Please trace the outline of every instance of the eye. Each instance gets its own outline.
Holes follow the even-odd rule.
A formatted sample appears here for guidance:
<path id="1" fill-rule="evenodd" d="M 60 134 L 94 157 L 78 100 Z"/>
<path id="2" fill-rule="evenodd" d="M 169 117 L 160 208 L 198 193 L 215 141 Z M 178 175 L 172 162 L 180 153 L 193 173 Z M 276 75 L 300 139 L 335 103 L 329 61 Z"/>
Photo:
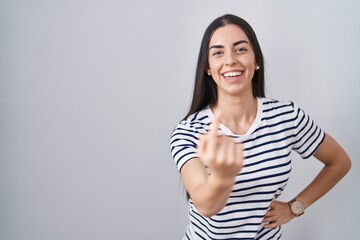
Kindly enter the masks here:
<path id="1" fill-rule="evenodd" d="M 221 51 L 214 51 L 212 54 L 212 56 L 220 56 L 224 53 Z"/>
<path id="2" fill-rule="evenodd" d="M 247 49 L 243 47 L 239 47 L 241 48 L 237 48 L 235 51 L 240 53 L 248 51 L 247 50 Z"/>

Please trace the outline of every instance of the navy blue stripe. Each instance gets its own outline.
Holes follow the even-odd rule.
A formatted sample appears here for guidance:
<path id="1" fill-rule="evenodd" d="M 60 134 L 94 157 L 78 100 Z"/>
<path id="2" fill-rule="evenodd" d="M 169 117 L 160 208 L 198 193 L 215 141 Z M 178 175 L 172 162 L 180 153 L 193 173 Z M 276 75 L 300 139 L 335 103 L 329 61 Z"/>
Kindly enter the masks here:
<path id="1" fill-rule="evenodd" d="M 214 239 L 212 238 L 207 234 L 205 230 L 198 226 L 196 223 L 192 222 L 193 225 L 197 227 L 197 229 L 198 229 L 203 232 L 203 233 L 207 235 L 207 238 L 206 239 Z M 205 238 L 202 237 L 199 233 L 195 231 L 196 234 L 203 239 L 205 239 Z M 205 228 L 207 229 L 206 226 Z"/>
<path id="2" fill-rule="evenodd" d="M 276 135 L 280 133 L 282 133 L 296 129 L 296 126 L 291 127 L 285 128 L 284 129 L 274 132 L 267 133 L 262 135 L 259 135 L 253 138 L 251 138 L 242 142 L 243 144 L 253 141 L 269 136 Z"/>
<path id="3" fill-rule="evenodd" d="M 198 136 L 202 134 L 200 132 L 196 130 L 182 129 L 178 128 L 176 132 L 172 135 L 171 139 L 173 139 L 175 136 L 180 135 L 182 139 L 188 137 L 190 137 L 194 139 L 198 139 Z"/>
<path id="4" fill-rule="evenodd" d="M 226 238 L 223 240 L 254 240 L 251 238 Z M 212 238 L 200 228 L 197 226 L 195 227 L 197 227 L 202 231 L 209 237 L 207 238 L 213 240 L 217 240 L 219 239 L 213 238 Z M 200 238 L 204 239 L 206 239 L 202 237 L 199 233 L 195 232 Z"/>
<path id="5" fill-rule="evenodd" d="M 241 227 L 250 226 L 258 226 L 262 224 L 260 223 L 247 223 L 231 226 L 216 226 L 212 224 L 205 218 L 200 214 L 194 211 L 190 211 L 192 212 L 189 212 L 190 216 L 191 216 L 195 219 L 200 222 L 200 220 L 196 217 L 198 217 L 204 221 L 211 227 L 217 229 L 232 229 Z M 210 219 L 211 221 L 211 218 Z"/>
<path id="6" fill-rule="evenodd" d="M 189 123 L 190 128 L 191 127 L 194 127 L 196 125 L 201 125 L 202 127 L 197 127 L 197 129 L 202 128 L 203 129 L 203 126 L 208 126 L 212 123 L 210 122 L 206 123 L 198 122 L 191 122 L 193 123 Z"/>
<path id="7" fill-rule="evenodd" d="M 296 130 L 300 125 L 301 127 L 301 125 L 305 119 L 306 118 L 306 122 L 300 130 L 297 130 L 297 135 L 302 132 L 303 132 L 304 129 L 308 126 L 310 119 L 308 116 L 307 118 L 306 115 L 303 115 L 301 119 L 297 125 L 296 126 Z"/>
<path id="8" fill-rule="evenodd" d="M 171 146 L 171 153 L 176 147 L 181 146 L 189 145 L 187 146 L 192 147 L 196 148 L 196 143 L 190 140 L 186 139 L 175 139 L 170 146 Z M 174 145 L 175 141 L 176 142 L 178 141 L 182 141 L 189 142 L 189 144 L 184 144 Z"/>
<path id="9" fill-rule="evenodd" d="M 261 124 L 264 126 L 257 128 L 254 132 L 254 133 L 266 128 L 270 128 L 273 127 L 287 123 L 292 122 L 297 119 L 296 118 L 296 117 L 289 119 L 277 122 L 278 123 L 263 125 L 265 124 Z"/>
<path id="10" fill-rule="evenodd" d="M 266 167 L 259 169 L 247 172 L 241 173 L 239 174 L 241 175 L 245 175 L 259 172 L 268 170 L 276 168 L 280 168 L 285 166 L 290 165 L 291 161 L 291 160 L 290 158 L 287 162 L 280 164 L 272 166 Z"/>
<path id="11" fill-rule="evenodd" d="M 269 100 L 271 101 L 263 102 L 263 105 L 265 105 L 273 103 L 277 103 L 280 101 L 274 100 Z"/>
<path id="12" fill-rule="evenodd" d="M 271 141 L 264 142 L 260 144 L 252 146 L 253 147 L 244 148 L 244 151 L 247 151 L 257 148 L 267 145 L 280 142 L 286 140 L 290 138 L 292 138 L 296 136 L 295 134 L 291 134 L 293 135 L 286 136 L 286 137 Z"/>
<path id="13" fill-rule="evenodd" d="M 244 167 L 248 167 L 253 166 L 267 162 L 272 161 L 279 159 L 288 157 L 291 153 L 291 151 L 289 151 L 289 152 L 283 155 L 273 157 L 264 159 L 265 160 L 254 162 L 255 163 L 250 163 L 244 164 L 243 168 Z"/>
<path id="14" fill-rule="evenodd" d="M 270 198 L 269 199 L 257 200 L 240 201 L 232 202 L 226 204 L 226 206 L 228 206 L 240 204 L 244 204 L 259 203 L 269 203 L 274 199 Z"/>
<path id="15" fill-rule="evenodd" d="M 182 159 L 191 154 L 195 154 L 194 153 L 196 154 L 196 152 L 190 152 L 188 153 L 187 153 L 183 155 L 177 160 L 176 165 L 178 166 L 179 163 Z"/>
<path id="16" fill-rule="evenodd" d="M 308 141 L 313 135 L 314 134 L 314 130 L 310 135 L 311 136 L 308 136 L 309 132 L 313 129 L 314 122 L 312 122 L 311 126 L 301 138 L 299 139 L 302 144 L 298 147 L 292 149 L 297 150 L 298 150 L 302 148 Z M 306 137 L 307 138 L 304 142 L 303 139 Z M 316 126 L 315 131 L 317 128 Z M 299 142 L 298 140 L 297 142 Z"/>
<path id="17" fill-rule="evenodd" d="M 298 131 L 297 130 L 296 137 L 297 138 L 299 139 L 296 141 L 294 141 L 294 145 L 298 144 L 300 141 L 301 143 L 302 137 L 304 137 L 306 133 L 304 134 L 303 132 L 306 127 L 308 127 L 308 126 L 310 119 L 311 118 L 307 118 L 307 121 L 303 127 Z M 298 136 L 301 134 L 303 134 L 303 136 L 301 137 Z M 300 122 L 299 125 L 298 124 L 297 129 L 300 125 Z"/>
<path id="18" fill-rule="evenodd" d="M 325 138 L 325 134 L 323 134 L 322 138 L 319 143 L 309 155 L 302 157 L 305 159 L 306 159 L 313 155 L 318 149 L 324 140 Z"/>
<path id="19" fill-rule="evenodd" d="M 202 222 L 197 218 L 193 216 L 197 221 L 200 224 L 204 227 L 211 233 L 215 235 L 230 235 L 235 233 L 239 233 L 241 231 L 232 232 L 228 232 L 224 233 L 218 232 L 218 233 L 211 230 Z M 194 225 L 207 235 L 209 238 L 213 239 L 201 228 L 193 221 L 192 222 L 193 226 Z M 258 231 L 254 230 L 241 230 L 242 233 L 255 233 Z M 217 229 L 224 229 L 221 227 L 217 227 Z M 239 226 L 235 226 L 237 227 L 232 227 L 235 228 L 239 228 Z M 208 223 L 207 220 L 206 222 Z M 256 225 L 258 225 L 257 223 Z"/>
<path id="20" fill-rule="evenodd" d="M 207 240 L 204 238 L 195 231 L 195 234 L 199 236 L 197 237 L 200 237 L 202 239 Z"/>
<path id="21" fill-rule="evenodd" d="M 187 230 L 185 233 L 186 238 L 189 240 L 191 240 L 187 233 Z"/>
<path id="22" fill-rule="evenodd" d="M 193 118 L 189 121 L 192 122 L 197 118 L 197 117 L 200 112 L 199 110 L 198 112 L 196 112 L 193 116 Z"/>
<path id="23" fill-rule="evenodd" d="M 262 184 L 254 186 L 253 186 L 246 188 L 235 189 L 230 192 L 236 193 L 234 192 L 240 192 L 249 190 L 255 188 L 265 187 L 269 186 L 273 186 L 285 183 L 288 181 L 288 178 L 285 179 L 280 181 L 270 183 Z"/>
<path id="24" fill-rule="evenodd" d="M 275 174 L 268 175 L 261 177 L 260 177 L 249 179 L 237 181 L 234 183 L 237 184 L 249 182 L 265 179 L 270 178 L 276 177 L 280 176 L 285 175 L 291 172 L 291 168 L 290 170 L 283 172 Z"/>
<path id="25" fill-rule="evenodd" d="M 320 129 L 318 132 L 319 127 L 318 129 L 317 125 L 316 128 L 311 132 L 310 136 L 308 136 L 307 140 L 303 143 L 301 147 L 303 146 L 307 143 L 311 140 L 311 139 L 315 139 L 309 144 L 306 145 L 308 145 L 306 149 L 300 152 L 299 153 L 299 154 L 303 154 L 303 153 L 307 152 L 307 151 L 314 143 L 315 142 L 316 142 L 319 137 L 319 136 L 321 133 Z M 314 137 L 314 136 L 316 133 L 317 131 L 318 133 L 315 138 Z"/>
<path id="26" fill-rule="evenodd" d="M 177 154 L 186 149 L 188 149 L 188 147 L 186 146 L 184 147 L 183 147 L 176 152 L 174 153 L 173 158 L 175 158 Z"/>
<path id="27" fill-rule="evenodd" d="M 307 116 L 304 112 L 299 109 L 297 113 L 297 119 L 299 119 L 300 111 L 302 114 L 302 116 L 298 124 L 297 123 L 297 127 L 301 125 L 305 118 L 306 117 L 308 119 L 306 124 L 304 125 L 307 125 L 309 121 L 309 116 Z"/>
<path id="28" fill-rule="evenodd" d="M 262 227 L 259 231 L 258 231 L 256 240 L 260 239 L 262 237 L 267 234 L 267 233 L 271 231 L 271 229 L 268 229 L 263 226 Z M 265 230 L 265 231 L 263 234 L 262 232 Z M 262 235 L 259 235 L 260 234 Z"/>
<path id="29" fill-rule="evenodd" d="M 179 127 L 176 128 L 175 131 L 180 132 L 180 131 L 184 131 L 192 133 L 196 133 L 199 134 L 199 132 L 197 131 L 195 131 L 192 129 L 183 128 L 179 126 Z"/>
<path id="30" fill-rule="evenodd" d="M 260 120 L 262 121 L 265 120 L 269 120 L 277 117 L 285 115 L 290 114 L 294 112 L 294 110 L 289 110 L 291 111 L 282 112 L 278 114 L 273 115 L 268 117 L 264 117 Z"/>
<path id="31" fill-rule="evenodd" d="M 176 133 L 171 137 L 173 138 L 178 135 L 182 136 L 182 137 L 186 136 L 191 138 L 192 139 L 198 140 L 198 137 L 191 134 L 183 133 Z M 172 143 L 171 141 L 170 145 Z"/>
<path id="32" fill-rule="evenodd" d="M 313 155 L 313 154 L 318 148 L 323 141 L 325 135 L 323 135 L 320 141 L 312 151 L 307 155 L 303 157 L 304 159 L 308 158 Z M 313 146 L 314 146 L 315 142 L 317 142 L 319 140 L 320 136 L 322 133 L 321 129 L 316 137 L 311 143 L 308 147 L 304 152 L 307 152 L 310 147 Z"/>
<path id="33" fill-rule="evenodd" d="M 291 102 L 290 104 L 282 105 L 266 109 L 263 110 L 263 113 L 272 111 L 278 109 L 286 107 L 292 106 Z"/>
<path id="34" fill-rule="evenodd" d="M 257 211 L 261 210 L 263 211 L 268 209 L 268 207 L 264 207 L 260 208 L 252 208 L 238 209 L 225 212 L 222 212 L 215 215 L 217 216 L 221 216 L 230 214 L 238 212 L 246 212 Z"/>
<path id="35" fill-rule="evenodd" d="M 279 233 L 281 229 L 281 226 L 276 227 L 278 228 L 271 229 L 267 229 L 263 227 L 258 233 L 258 237 L 257 235 L 256 240 L 261 240 L 263 236 L 264 237 L 266 234 L 270 233 L 276 229 L 278 230 L 273 234 L 273 236 L 269 238 L 268 236 L 266 239 L 262 239 L 265 240 L 272 239 L 275 235 Z M 266 231 L 260 235 L 259 234 L 264 231 L 265 229 Z"/>
<path id="36" fill-rule="evenodd" d="M 254 132 L 256 132 L 266 128 L 269 128 L 277 126 L 283 124 L 295 121 L 297 118 L 298 120 L 299 110 L 297 114 L 294 118 L 293 118 L 277 122 L 277 123 L 265 125 L 256 129 Z"/>
<path id="37" fill-rule="evenodd" d="M 192 142 L 194 144 L 180 144 L 173 147 L 172 149 L 176 147 L 190 147 L 188 148 L 192 147 L 190 148 L 195 147 L 197 146 Z"/>
<path id="38" fill-rule="evenodd" d="M 245 159 L 249 159 L 257 156 L 269 153 L 278 151 L 286 149 L 294 143 L 290 143 L 286 145 L 285 146 L 271 149 L 256 153 L 257 154 L 253 154 L 251 155 L 245 156 Z"/>
<path id="39" fill-rule="evenodd" d="M 202 121 L 206 119 L 209 119 L 210 120 L 208 116 L 209 115 L 206 115 L 198 119 L 198 121 Z"/>
<path id="40" fill-rule="evenodd" d="M 265 216 L 263 215 L 251 215 L 253 216 L 240 217 L 236 218 L 232 218 L 224 220 L 218 220 L 211 218 L 210 219 L 215 222 L 221 223 L 230 222 L 234 222 L 242 220 L 251 219 L 255 219 L 259 218 L 261 219 Z"/>
<path id="41" fill-rule="evenodd" d="M 272 190 L 274 191 L 268 191 L 254 192 L 246 194 L 238 195 L 232 195 L 228 197 L 230 198 L 239 198 L 251 196 L 255 195 L 259 195 L 274 194 L 278 191 L 276 190 Z"/>
<path id="42" fill-rule="evenodd" d="M 270 237 L 266 239 L 272 239 L 279 233 L 281 229 L 281 224 L 278 228 L 278 230 Z"/>
<path id="43" fill-rule="evenodd" d="M 171 140 L 170 145 L 173 145 L 175 142 L 180 141 L 184 141 L 193 143 L 194 146 L 196 146 L 196 143 L 191 140 L 188 138 L 177 138 L 173 139 L 172 137 L 172 142 Z M 180 135 L 179 133 L 178 135 Z"/>
<path id="44" fill-rule="evenodd" d="M 259 218 L 261 219 L 265 216 L 263 215 L 251 215 L 253 216 L 249 216 L 237 218 L 233 218 L 222 220 L 217 220 L 212 217 L 208 219 L 212 220 L 211 221 L 219 223 L 232 222 L 236 222 L 236 221 L 249 219 L 256 218 L 254 219 Z M 191 211 L 202 218 L 206 221 L 208 222 L 205 218 L 198 213 L 193 211 Z M 222 226 L 221 228 L 223 228 Z"/>

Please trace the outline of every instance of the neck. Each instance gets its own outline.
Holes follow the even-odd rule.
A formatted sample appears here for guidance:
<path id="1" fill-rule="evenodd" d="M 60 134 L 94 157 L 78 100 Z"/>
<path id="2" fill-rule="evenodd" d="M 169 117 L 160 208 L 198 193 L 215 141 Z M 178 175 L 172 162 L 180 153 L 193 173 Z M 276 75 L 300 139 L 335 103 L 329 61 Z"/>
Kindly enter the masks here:
<path id="1" fill-rule="evenodd" d="M 247 96 L 227 97 L 218 98 L 218 100 L 211 108 L 214 114 L 217 115 L 220 113 L 220 122 L 232 130 L 232 132 L 236 134 L 243 135 L 250 128 L 256 117 L 258 105 L 257 107 L 257 98 L 252 95 L 252 92 L 251 95 Z"/>

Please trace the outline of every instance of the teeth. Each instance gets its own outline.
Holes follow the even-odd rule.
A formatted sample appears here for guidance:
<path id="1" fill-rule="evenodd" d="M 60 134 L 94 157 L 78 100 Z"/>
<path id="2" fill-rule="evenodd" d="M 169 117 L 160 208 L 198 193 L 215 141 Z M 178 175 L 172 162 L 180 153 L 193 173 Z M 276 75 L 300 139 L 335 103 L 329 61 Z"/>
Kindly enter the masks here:
<path id="1" fill-rule="evenodd" d="M 237 71 L 233 72 L 228 72 L 222 75 L 227 78 L 228 77 L 240 76 L 242 73 L 243 72 Z"/>

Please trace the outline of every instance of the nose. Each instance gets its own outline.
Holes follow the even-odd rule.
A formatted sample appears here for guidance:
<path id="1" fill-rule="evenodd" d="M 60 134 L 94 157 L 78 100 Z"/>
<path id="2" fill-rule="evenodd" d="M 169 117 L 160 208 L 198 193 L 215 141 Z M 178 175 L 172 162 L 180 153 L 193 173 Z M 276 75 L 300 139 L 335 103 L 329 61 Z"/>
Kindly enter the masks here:
<path id="1" fill-rule="evenodd" d="M 234 53 L 229 53 L 229 55 L 228 53 L 225 61 L 225 65 L 232 65 L 236 63 L 237 61 L 235 57 L 234 58 Z"/>

